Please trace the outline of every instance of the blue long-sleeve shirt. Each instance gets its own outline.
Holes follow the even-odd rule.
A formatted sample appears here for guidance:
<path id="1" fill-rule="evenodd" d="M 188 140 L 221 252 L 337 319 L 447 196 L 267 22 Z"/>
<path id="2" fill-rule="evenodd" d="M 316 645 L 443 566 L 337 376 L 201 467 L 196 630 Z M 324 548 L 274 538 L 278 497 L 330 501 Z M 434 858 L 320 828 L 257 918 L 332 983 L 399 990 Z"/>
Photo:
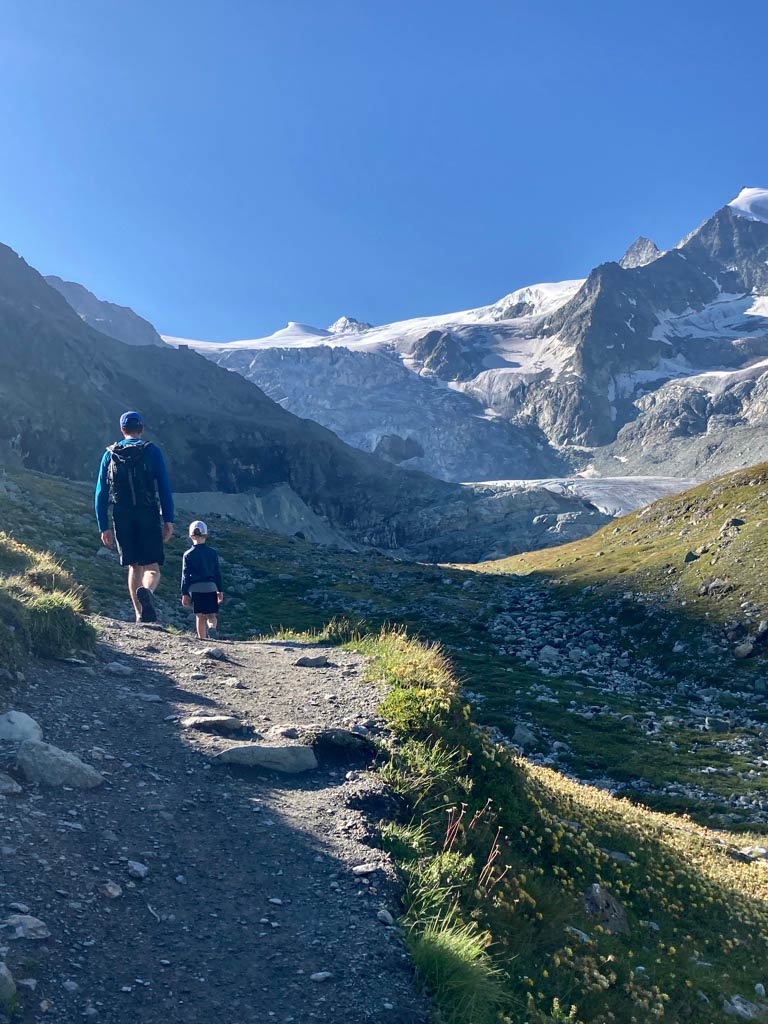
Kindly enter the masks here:
<path id="1" fill-rule="evenodd" d="M 219 557 L 215 548 L 208 546 L 206 542 L 194 545 L 186 551 L 183 557 L 181 585 L 181 594 L 189 595 L 191 586 L 196 583 L 215 583 L 218 592 L 223 593 L 223 587 Z"/>
<path id="2" fill-rule="evenodd" d="M 161 451 L 156 445 L 148 442 L 146 450 L 149 462 L 154 472 L 163 520 L 167 523 L 174 523 L 174 504 L 171 486 L 165 461 Z M 107 449 L 102 459 L 95 490 L 95 509 L 98 526 L 101 532 L 110 529 L 109 514 L 109 502 L 110 492 L 108 476 L 110 453 Z M 139 438 L 126 438 L 117 443 L 122 445 L 139 443 Z"/>

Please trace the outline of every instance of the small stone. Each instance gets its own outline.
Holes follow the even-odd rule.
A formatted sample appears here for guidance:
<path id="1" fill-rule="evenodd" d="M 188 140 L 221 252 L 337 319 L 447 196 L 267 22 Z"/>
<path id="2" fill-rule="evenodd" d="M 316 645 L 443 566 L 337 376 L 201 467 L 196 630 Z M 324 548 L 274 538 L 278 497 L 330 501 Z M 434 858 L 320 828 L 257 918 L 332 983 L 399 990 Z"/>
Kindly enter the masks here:
<path id="1" fill-rule="evenodd" d="M 325 655 L 320 655 L 316 656 L 301 656 L 294 664 L 298 667 L 302 667 L 315 668 L 328 667 L 329 663 L 328 657 Z"/>
<path id="2" fill-rule="evenodd" d="M 0 716 L 0 740 L 20 743 L 28 740 L 37 741 L 42 740 L 43 731 L 40 725 L 30 716 L 23 712 L 12 710 Z"/>
<path id="3" fill-rule="evenodd" d="M 105 667 L 106 672 L 112 675 L 126 677 L 133 674 L 133 669 L 129 666 L 122 663 L 114 661 L 107 664 Z"/>
<path id="4" fill-rule="evenodd" d="M 149 867 L 141 862 L 130 860 L 127 863 L 128 874 L 134 879 L 143 880 L 147 878 L 149 874 Z"/>
<path id="5" fill-rule="evenodd" d="M 205 658 L 216 660 L 225 660 L 226 656 L 224 650 L 218 647 L 214 647 L 206 650 L 202 656 Z"/>
<path id="6" fill-rule="evenodd" d="M 13 902 L 8 905 L 9 909 L 16 912 L 20 914 L 28 914 L 31 912 L 31 908 L 27 904 L 19 902 Z"/>
<path id="7" fill-rule="evenodd" d="M 734 647 L 733 654 L 738 659 L 745 659 L 750 657 L 754 651 L 754 642 L 748 640 Z"/>
<path id="8" fill-rule="evenodd" d="M 206 715 L 196 714 L 183 719 L 181 723 L 184 728 L 188 728 L 214 732 L 221 731 L 227 732 L 237 730 L 242 727 L 242 722 L 236 716 L 224 715 Z"/>
<path id="9" fill-rule="evenodd" d="M 381 865 L 374 862 L 369 862 L 357 865 L 352 868 L 353 875 L 360 877 L 364 877 L 374 873 L 380 869 Z"/>
<path id="10" fill-rule="evenodd" d="M 0 1006 L 9 1004 L 14 998 L 16 994 L 16 985 L 12 975 L 5 963 L 0 963 Z"/>
<path id="11" fill-rule="evenodd" d="M 13 914 L 6 918 L 0 926 L 13 932 L 8 938 L 15 940 L 19 939 L 42 940 L 49 938 L 51 933 L 43 921 L 36 917 L 26 914 Z"/>
<path id="12" fill-rule="evenodd" d="M 69 993 L 74 993 L 78 991 L 79 987 L 78 983 L 71 979 L 67 979 L 62 983 L 62 987 Z"/>
<path id="13" fill-rule="evenodd" d="M 391 913 L 385 909 L 380 909 L 377 914 L 377 920 L 389 927 L 393 926 L 395 922 L 393 917 Z"/>
<path id="14" fill-rule="evenodd" d="M 269 901 L 270 904 L 278 906 L 282 906 L 283 902 L 282 899 L 278 898 L 270 898 Z"/>
<path id="15" fill-rule="evenodd" d="M 310 975 L 310 981 L 317 983 L 322 983 L 327 981 L 333 978 L 332 972 L 326 971 L 319 971 L 321 972 L 316 972 Z"/>
<path id="16" fill-rule="evenodd" d="M 5 773 L 0 772 L 0 795 L 16 795 L 22 792 L 22 788 L 12 777 Z"/>
<path id="17" fill-rule="evenodd" d="M 122 896 L 123 892 L 122 887 L 118 884 L 112 881 L 107 881 L 102 887 L 101 891 L 108 899 L 116 899 Z"/>

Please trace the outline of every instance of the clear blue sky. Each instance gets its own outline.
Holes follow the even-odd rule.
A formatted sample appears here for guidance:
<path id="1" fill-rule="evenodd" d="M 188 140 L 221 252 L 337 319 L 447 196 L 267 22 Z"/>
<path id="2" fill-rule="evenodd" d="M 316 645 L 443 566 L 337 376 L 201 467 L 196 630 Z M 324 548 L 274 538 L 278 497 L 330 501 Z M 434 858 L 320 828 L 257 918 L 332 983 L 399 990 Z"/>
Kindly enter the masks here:
<path id="1" fill-rule="evenodd" d="M 526 283 L 579 276 L 601 261 L 617 257 L 639 232 L 669 246 L 747 184 L 768 186 L 767 78 L 768 5 L 763 2 L 541 2 L 438 0 L 29 0 L 3 3 L 0 30 L 0 237 L 40 270 L 80 281 L 102 297 L 134 306 L 164 333 L 221 340 L 269 333 L 291 319 L 324 326 L 343 313 L 377 323 L 482 304 Z"/>

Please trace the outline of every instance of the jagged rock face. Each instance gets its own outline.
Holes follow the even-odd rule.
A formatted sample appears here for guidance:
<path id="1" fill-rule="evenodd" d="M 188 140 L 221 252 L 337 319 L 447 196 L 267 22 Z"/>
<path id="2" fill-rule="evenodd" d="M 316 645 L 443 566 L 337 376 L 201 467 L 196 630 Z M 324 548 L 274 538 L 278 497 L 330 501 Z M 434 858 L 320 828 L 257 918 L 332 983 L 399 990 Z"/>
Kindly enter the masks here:
<path id="1" fill-rule="evenodd" d="M 400 463 L 414 459 L 423 457 L 424 452 L 420 444 L 413 438 L 404 438 L 391 434 L 384 434 L 380 438 L 374 450 L 376 455 L 391 462 Z"/>
<path id="2" fill-rule="evenodd" d="M 412 350 L 412 357 L 420 362 L 425 369 L 433 373 L 440 379 L 446 381 L 464 380 L 472 376 L 472 365 L 465 357 L 461 344 L 447 332 L 437 330 L 429 332 L 422 338 L 417 341 Z"/>
<path id="3" fill-rule="evenodd" d="M 148 345 L 161 346 L 165 344 L 153 325 L 129 308 L 99 299 L 79 283 L 65 281 L 55 275 L 49 275 L 45 279 L 49 285 L 61 294 L 84 321 L 100 332 L 130 345 Z"/>
<path id="4" fill-rule="evenodd" d="M 644 266 L 652 262 L 661 255 L 661 252 L 653 241 L 643 236 L 639 236 L 626 251 L 622 258 L 619 261 L 619 265 L 624 269 L 633 269 L 637 267 Z"/>

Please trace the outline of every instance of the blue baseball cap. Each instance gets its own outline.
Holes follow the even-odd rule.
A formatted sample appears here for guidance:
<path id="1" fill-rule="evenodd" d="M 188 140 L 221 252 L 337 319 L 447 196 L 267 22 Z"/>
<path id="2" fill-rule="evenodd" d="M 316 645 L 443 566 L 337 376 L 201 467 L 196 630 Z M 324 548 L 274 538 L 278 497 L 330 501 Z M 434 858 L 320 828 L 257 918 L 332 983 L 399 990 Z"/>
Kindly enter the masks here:
<path id="1" fill-rule="evenodd" d="M 143 425 L 143 421 L 139 412 L 135 411 L 125 411 L 120 418 L 120 428 L 125 429 L 129 423 L 137 425 Z"/>

